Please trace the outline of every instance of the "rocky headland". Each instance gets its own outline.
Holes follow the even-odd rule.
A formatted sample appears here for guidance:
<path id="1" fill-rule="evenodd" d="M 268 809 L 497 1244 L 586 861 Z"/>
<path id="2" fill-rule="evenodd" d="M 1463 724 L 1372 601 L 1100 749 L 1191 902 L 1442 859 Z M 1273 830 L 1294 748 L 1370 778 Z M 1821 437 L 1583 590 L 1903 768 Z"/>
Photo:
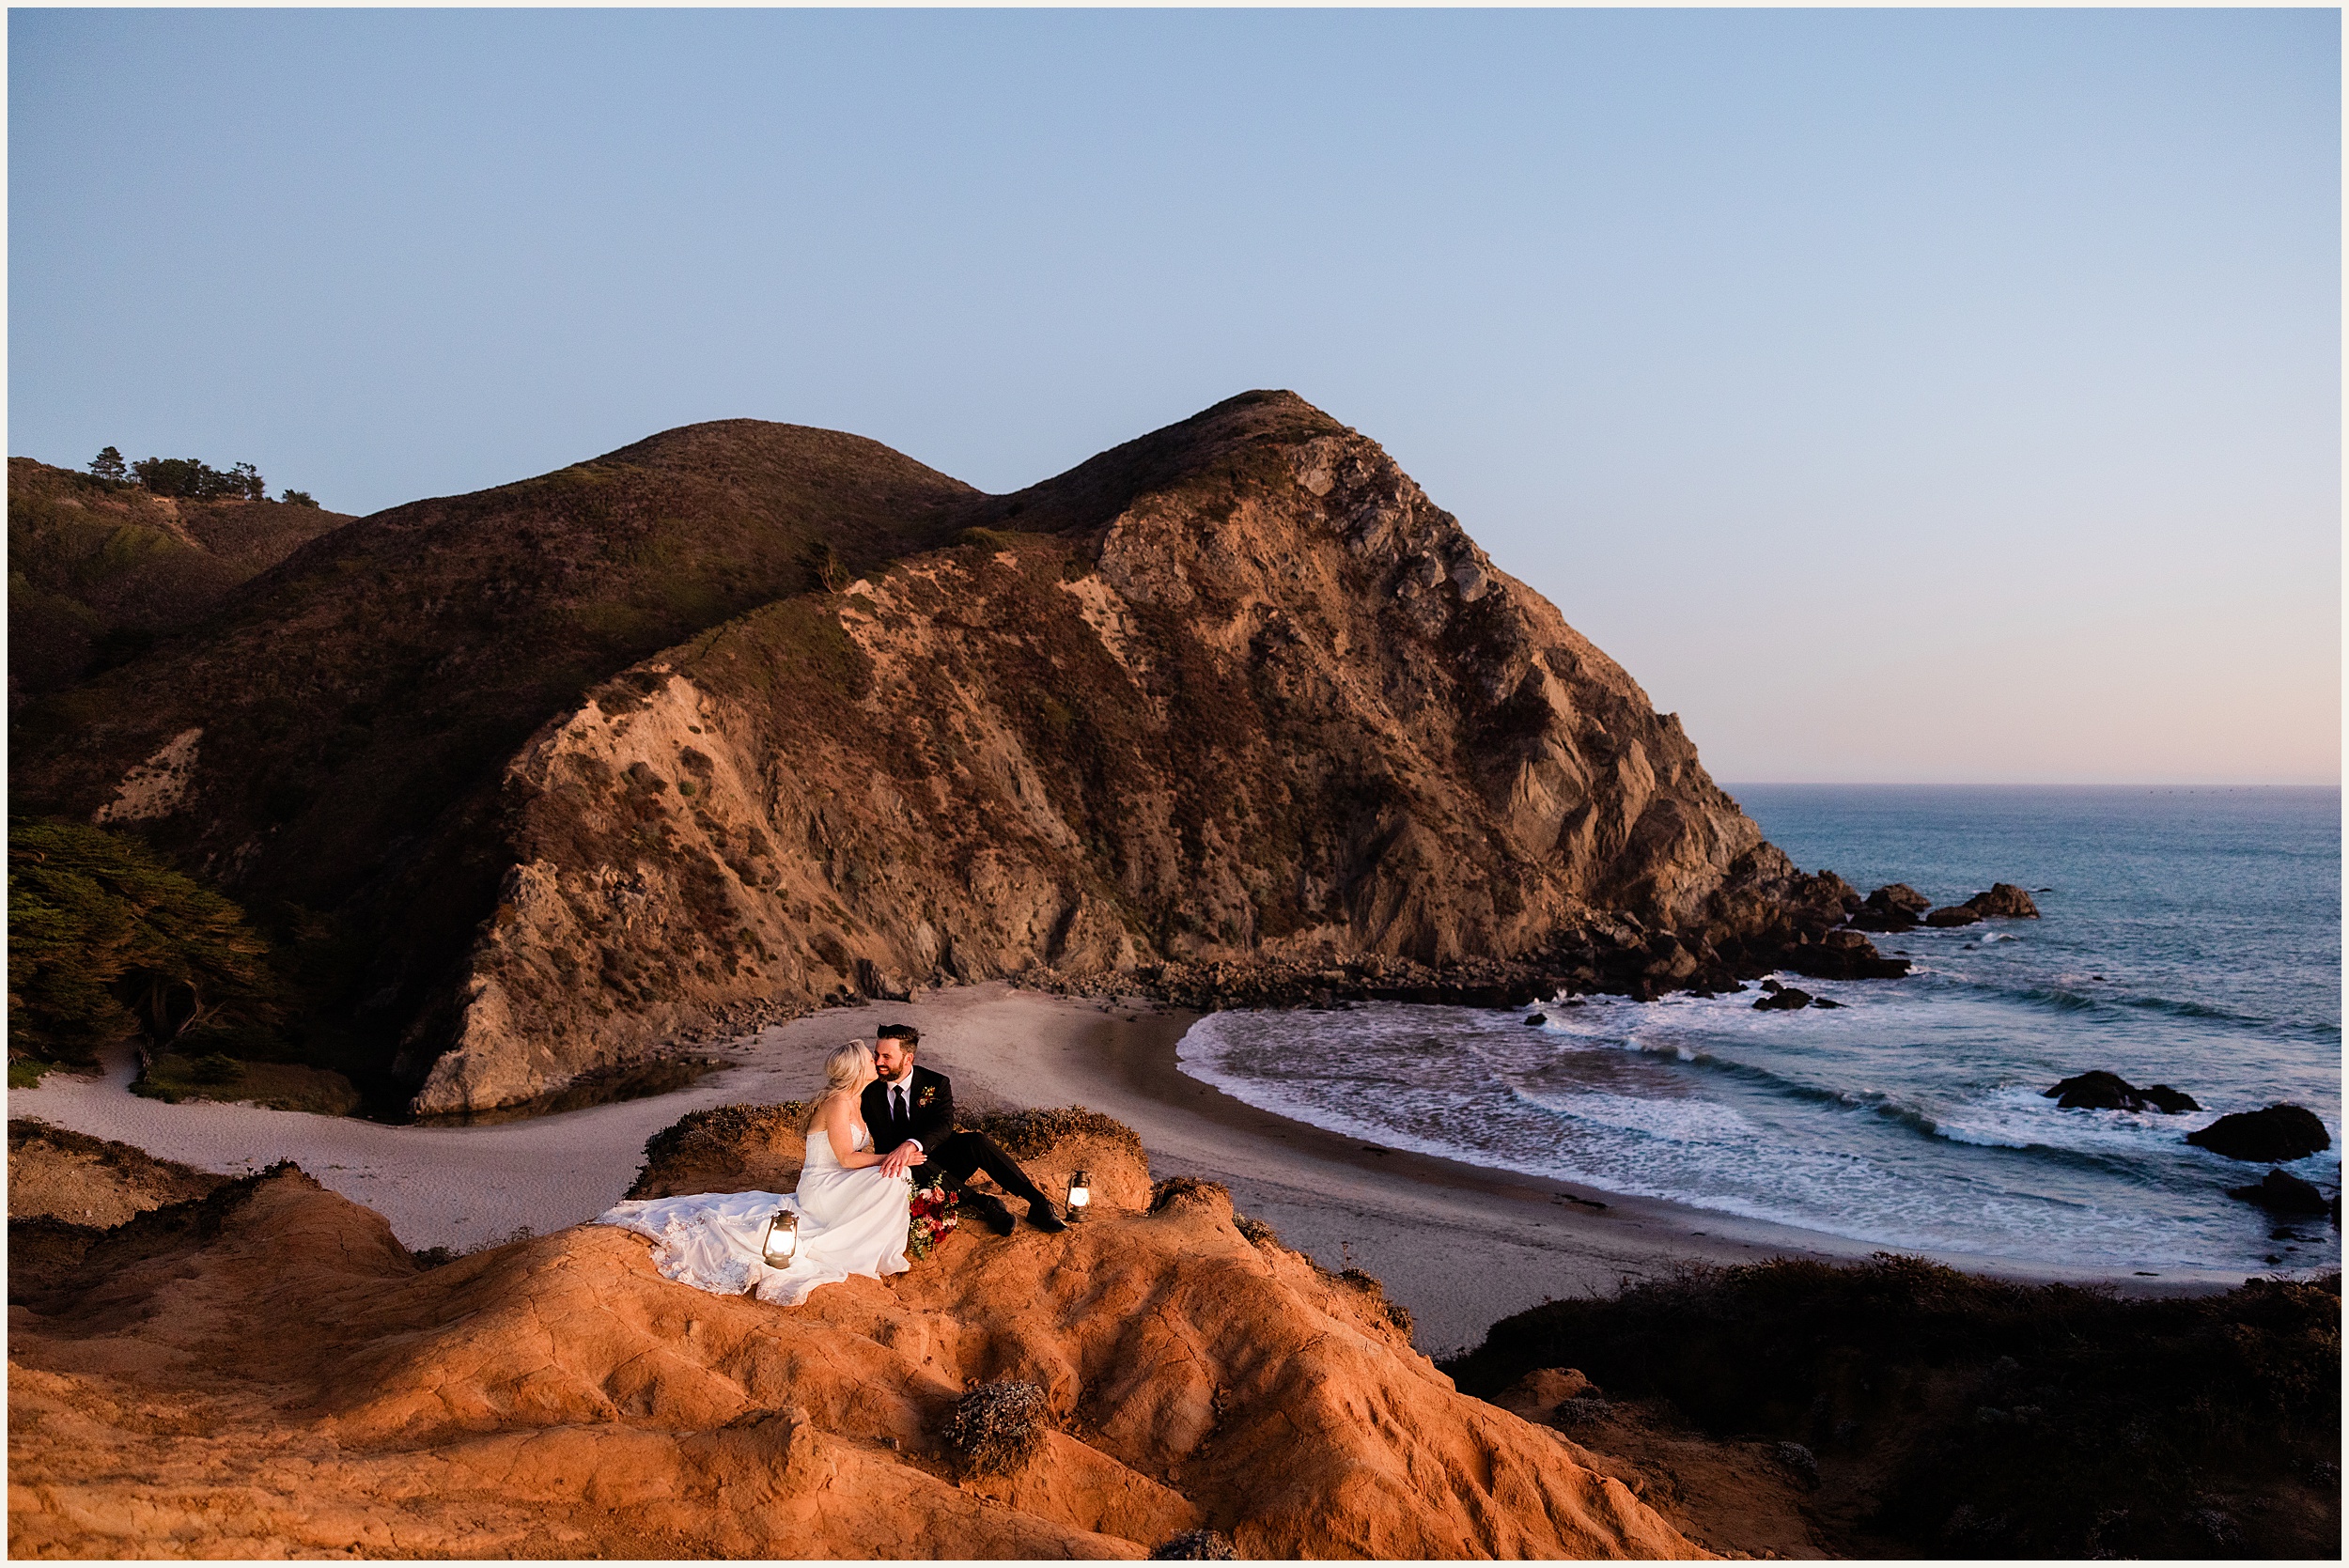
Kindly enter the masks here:
<path id="1" fill-rule="evenodd" d="M 1147 990 L 1193 1005 L 1361 997 L 1523 1001 L 1565 990 L 1726 989 L 1776 967 L 1824 979 L 1901 974 L 1858 927 L 1865 901 L 1833 874 L 1798 872 L 1706 774 L 1681 725 L 1534 592 L 1509 577 L 1373 442 L 1286 393 L 1249 393 L 1015 494 L 990 497 L 858 437 L 743 420 L 684 427 L 539 479 L 379 513 L 321 534 L 227 594 L 194 629 L 28 706 L 16 723 L 17 809 L 133 831 L 189 875 L 235 897 L 271 936 L 296 1000 L 269 1051 L 350 1076 L 378 1109 L 443 1116 L 540 1103 L 588 1075 L 623 1073 L 704 1036 L 824 1004 L 1008 974 Z"/>

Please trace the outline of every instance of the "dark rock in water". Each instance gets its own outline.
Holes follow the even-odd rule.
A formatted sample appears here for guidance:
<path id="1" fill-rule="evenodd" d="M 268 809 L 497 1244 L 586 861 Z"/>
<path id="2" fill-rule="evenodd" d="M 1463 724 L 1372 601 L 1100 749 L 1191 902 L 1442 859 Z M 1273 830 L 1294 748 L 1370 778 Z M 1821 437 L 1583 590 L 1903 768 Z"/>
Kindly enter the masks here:
<path id="1" fill-rule="evenodd" d="M 1760 999 L 1753 1005 L 1756 1010 L 1796 1010 L 1811 1005 L 1813 1000 L 1810 994 L 1795 987 L 1781 987 L 1775 992 Z"/>
<path id="2" fill-rule="evenodd" d="M 2273 1169 L 2259 1183 L 2228 1189 L 2230 1196 L 2279 1214 L 2323 1215 L 2329 1211 L 2330 1203 L 2314 1186 L 2279 1169 Z"/>
<path id="3" fill-rule="evenodd" d="M 1925 917 L 1924 924 L 1932 927 L 1942 928 L 1962 926 L 1977 923 L 1983 918 L 1980 912 L 1966 905 L 1957 905 L 1933 910 Z"/>
<path id="4" fill-rule="evenodd" d="M 1930 907 L 1930 899 L 1908 885 L 1896 883 L 1881 887 L 1867 896 L 1866 907 L 1896 911 L 1920 918 Z"/>
<path id="5" fill-rule="evenodd" d="M 1855 928 L 1865 931 L 1894 932 L 1914 928 L 1930 906 L 1930 900 L 1906 884 L 1889 884 L 1870 893 L 1859 910 L 1854 913 L 1849 924 Z"/>
<path id="6" fill-rule="evenodd" d="M 2191 1096 L 2162 1084 L 2140 1090 L 2113 1073 L 2096 1070 L 2068 1078 L 2043 1093 L 2043 1097 L 2058 1098 L 2060 1109 L 2086 1109 L 2142 1111 L 2150 1110 L 2170 1114 L 2201 1109 Z"/>
<path id="7" fill-rule="evenodd" d="M 1777 966 L 1809 978 L 1837 980 L 1896 978 L 1906 975 L 1910 968 L 1907 959 L 1884 957 L 1861 933 L 1846 929 L 1828 931 L 1819 941 L 1802 941 L 1781 950 Z"/>
<path id="8" fill-rule="evenodd" d="M 1525 1025 L 1537 1027 L 1546 1025 L 1548 1020 L 1546 1014 L 1536 1012 L 1524 1018 Z"/>
<path id="9" fill-rule="evenodd" d="M 1845 1004 L 1825 997 L 1817 997 L 1812 1000 L 1812 1005 L 1815 1008 L 1841 1008 Z"/>
<path id="10" fill-rule="evenodd" d="M 1765 979 L 1760 982 L 1760 989 L 1766 994 L 1775 994 L 1783 989 L 1782 984 L 1775 979 Z"/>
<path id="11" fill-rule="evenodd" d="M 2297 1159 L 2330 1147 L 2331 1140 L 2321 1120 L 2312 1112 L 2297 1105 L 2279 1103 L 2257 1111 L 2230 1114 L 2186 1137 L 2188 1142 L 2233 1159 L 2275 1163 Z"/>
<path id="12" fill-rule="evenodd" d="M 1990 890 L 1975 894 L 1965 902 L 1965 907 L 1986 918 L 2041 918 L 2029 893 L 2016 885 L 1996 882 Z"/>

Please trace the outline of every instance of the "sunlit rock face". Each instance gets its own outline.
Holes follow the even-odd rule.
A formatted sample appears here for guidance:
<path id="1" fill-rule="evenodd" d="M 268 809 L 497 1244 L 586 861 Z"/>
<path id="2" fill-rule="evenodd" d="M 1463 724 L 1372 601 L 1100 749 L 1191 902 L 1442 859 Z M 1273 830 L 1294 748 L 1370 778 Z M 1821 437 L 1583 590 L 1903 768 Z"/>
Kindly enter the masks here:
<path id="1" fill-rule="evenodd" d="M 530 1101 L 590 1072 L 624 1068 L 746 1013 L 1012 972 L 1392 956 L 1429 965 L 1522 957 L 1595 941 L 1667 986 L 1719 970 L 1725 942 L 1784 935 L 1811 889 L 1705 774 L 1683 729 L 1539 596 L 1503 572 L 1377 444 L 1284 392 L 1237 397 L 1014 495 L 988 497 L 857 437 L 740 420 L 687 427 L 537 481 L 380 513 L 314 542 L 245 588 L 207 630 L 76 691 L 70 744 L 33 725 L 20 784 L 43 802 L 89 815 L 139 802 L 142 833 L 242 896 L 331 912 L 350 939 L 333 1008 L 418 1112 L 464 1112 Z"/>

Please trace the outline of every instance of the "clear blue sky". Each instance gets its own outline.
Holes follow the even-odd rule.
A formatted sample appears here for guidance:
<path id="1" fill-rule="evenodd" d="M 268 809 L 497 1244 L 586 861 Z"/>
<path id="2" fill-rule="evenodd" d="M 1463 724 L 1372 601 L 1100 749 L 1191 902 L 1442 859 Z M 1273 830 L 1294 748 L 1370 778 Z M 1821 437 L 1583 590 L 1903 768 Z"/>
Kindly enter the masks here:
<path id="1" fill-rule="evenodd" d="M 354 512 L 541 473 L 680 423 L 744 415 L 856 430 L 991 490 L 1019 487 L 1246 387 L 1287 386 L 1378 440 L 1486 545 L 1682 716 L 1717 778 L 1738 780 L 2337 782 L 2341 756 L 2341 45 L 2338 12 L 397 12 L 13 10 L 9 17 L 9 452 L 78 466 L 99 448 L 239 461 Z"/>

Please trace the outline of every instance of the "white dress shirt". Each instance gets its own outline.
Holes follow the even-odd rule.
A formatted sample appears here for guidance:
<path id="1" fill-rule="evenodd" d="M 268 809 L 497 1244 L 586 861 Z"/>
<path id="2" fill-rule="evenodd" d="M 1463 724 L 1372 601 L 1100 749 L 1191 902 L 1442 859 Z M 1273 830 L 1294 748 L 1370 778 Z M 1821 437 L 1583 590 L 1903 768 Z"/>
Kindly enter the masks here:
<path id="1" fill-rule="evenodd" d="M 884 1088 L 890 1097 L 893 1112 L 910 1121 L 912 1101 L 910 1092 L 910 1068 L 905 1078 L 894 1082 L 884 1080 Z M 926 1152 L 920 1140 L 909 1137 L 906 1141 L 910 1143 L 919 1152 Z"/>

